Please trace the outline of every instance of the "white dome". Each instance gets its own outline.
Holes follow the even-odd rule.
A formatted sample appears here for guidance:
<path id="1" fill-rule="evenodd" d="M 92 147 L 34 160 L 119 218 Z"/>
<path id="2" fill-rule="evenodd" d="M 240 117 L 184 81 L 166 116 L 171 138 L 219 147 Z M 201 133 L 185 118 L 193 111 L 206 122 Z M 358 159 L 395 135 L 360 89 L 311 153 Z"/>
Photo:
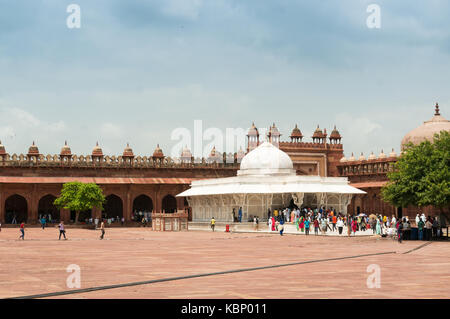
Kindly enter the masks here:
<path id="1" fill-rule="evenodd" d="M 243 158 L 240 165 L 240 169 L 237 173 L 237 175 L 266 175 L 291 174 L 295 175 L 295 172 L 292 161 L 287 154 L 268 142 L 264 142 L 245 156 Z"/>

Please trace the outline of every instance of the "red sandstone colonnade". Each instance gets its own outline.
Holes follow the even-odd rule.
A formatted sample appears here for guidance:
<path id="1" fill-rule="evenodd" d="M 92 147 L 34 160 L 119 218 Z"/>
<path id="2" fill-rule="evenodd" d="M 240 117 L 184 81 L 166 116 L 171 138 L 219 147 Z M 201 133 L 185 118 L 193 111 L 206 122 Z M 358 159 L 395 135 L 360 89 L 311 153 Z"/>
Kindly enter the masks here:
<path id="1" fill-rule="evenodd" d="M 126 221 L 130 221 L 133 210 L 162 211 L 171 212 L 184 209 L 186 203 L 184 199 L 174 197 L 189 187 L 189 183 L 167 184 L 110 184 L 99 184 L 107 200 L 104 206 L 104 212 L 94 207 L 91 212 L 86 212 L 80 215 L 80 221 L 90 217 L 95 218 L 124 217 Z M 17 223 L 24 221 L 28 223 L 37 223 L 40 215 L 45 214 L 51 214 L 53 221 L 57 221 L 62 220 L 67 223 L 74 219 L 74 213 L 64 209 L 58 210 L 53 204 L 54 199 L 59 195 L 63 184 L 37 183 L 17 183 L 13 184 L 0 184 L 0 222 L 3 224 L 11 223 L 14 216 Z"/>

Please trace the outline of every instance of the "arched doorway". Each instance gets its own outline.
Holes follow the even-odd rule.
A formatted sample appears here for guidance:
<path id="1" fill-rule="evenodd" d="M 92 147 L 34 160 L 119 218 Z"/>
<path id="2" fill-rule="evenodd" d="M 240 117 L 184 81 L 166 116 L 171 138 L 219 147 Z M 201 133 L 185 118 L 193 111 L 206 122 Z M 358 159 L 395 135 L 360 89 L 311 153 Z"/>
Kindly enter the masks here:
<path id="1" fill-rule="evenodd" d="M 141 194 L 134 199 L 133 204 L 132 215 L 133 213 L 133 219 L 136 221 L 141 221 L 143 217 L 147 217 L 150 222 L 151 220 L 151 214 L 153 210 L 153 203 L 152 199 L 148 196 L 143 194 Z"/>
<path id="2" fill-rule="evenodd" d="M 88 210 L 84 211 L 80 211 L 79 214 L 78 218 L 78 222 L 84 223 L 88 223 L 90 219 L 92 216 L 92 210 Z M 76 211 L 71 211 L 70 214 L 70 221 L 73 222 L 77 223 L 77 221 L 75 221 L 76 217 Z"/>
<path id="3" fill-rule="evenodd" d="M 102 213 L 102 217 L 107 219 L 112 218 L 116 219 L 117 218 L 121 219 L 123 216 L 123 204 L 122 200 L 119 196 L 112 194 L 107 196 L 106 197 L 106 201 L 104 205 L 104 209 Z"/>
<path id="4" fill-rule="evenodd" d="M 23 196 L 15 194 L 15 195 L 10 196 L 6 199 L 5 204 L 5 224 L 17 224 L 23 222 L 27 222 L 28 215 L 27 210 L 28 209 L 26 200 Z"/>
<path id="5" fill-rule="evenodd" d="M 43 214 L 47 220 L 47 222 L 59 222 L 60 218 L 60 211 L 54 204 L 56 197 L 50 194 L 44 196 L 39 200 L 38 207 L 38 218 L 42 218 Z"/>
<path id="6" fill-rule="evenodd" d="M 162 201 L 162 210 L 166 213 L 172 213 L 176 212 L 177 208 L 177 204 L 176 199 L 175 197 L 169 194 L 165 196 Z"/>

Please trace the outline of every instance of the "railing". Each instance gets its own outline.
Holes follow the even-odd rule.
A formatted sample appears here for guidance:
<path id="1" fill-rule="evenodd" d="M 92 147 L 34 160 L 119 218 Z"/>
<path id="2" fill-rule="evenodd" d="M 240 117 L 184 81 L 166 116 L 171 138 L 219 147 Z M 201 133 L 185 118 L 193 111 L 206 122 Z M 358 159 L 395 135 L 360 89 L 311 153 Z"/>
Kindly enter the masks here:
<path id="1" fill-rule="evenodd" d="M 157 231 L 177 231 L 188 230 L 188 211 L 177 211 L 177 213 L 166 213 L 162 212 L 156 213 L 152 213 L 152 230 Z"/>

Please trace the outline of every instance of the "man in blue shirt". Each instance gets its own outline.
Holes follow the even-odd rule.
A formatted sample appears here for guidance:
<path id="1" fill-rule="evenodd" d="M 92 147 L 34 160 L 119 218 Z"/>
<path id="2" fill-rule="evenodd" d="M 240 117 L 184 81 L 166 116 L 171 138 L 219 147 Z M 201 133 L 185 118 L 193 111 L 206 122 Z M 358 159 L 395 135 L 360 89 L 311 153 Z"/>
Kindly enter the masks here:
<path id="1" fill-rule="evenodd" d="M 238 213 L 238 219 L 241 224 L 242 221 L 242 207 L 240 207 Z"/>
<path id="2" fill-rule="evenodd" d="M 45 228 L 46 222 L 46 218 L 44 217 L 42 217 L 41 220 L 41 224 L 43 231 Z"/>
<path id="3" fill-rule="evenodd" d="M 310 222 L 307 218 L 304 223 L 305 229 L 305 235 L 309 235 L 310 226 Z"/>

